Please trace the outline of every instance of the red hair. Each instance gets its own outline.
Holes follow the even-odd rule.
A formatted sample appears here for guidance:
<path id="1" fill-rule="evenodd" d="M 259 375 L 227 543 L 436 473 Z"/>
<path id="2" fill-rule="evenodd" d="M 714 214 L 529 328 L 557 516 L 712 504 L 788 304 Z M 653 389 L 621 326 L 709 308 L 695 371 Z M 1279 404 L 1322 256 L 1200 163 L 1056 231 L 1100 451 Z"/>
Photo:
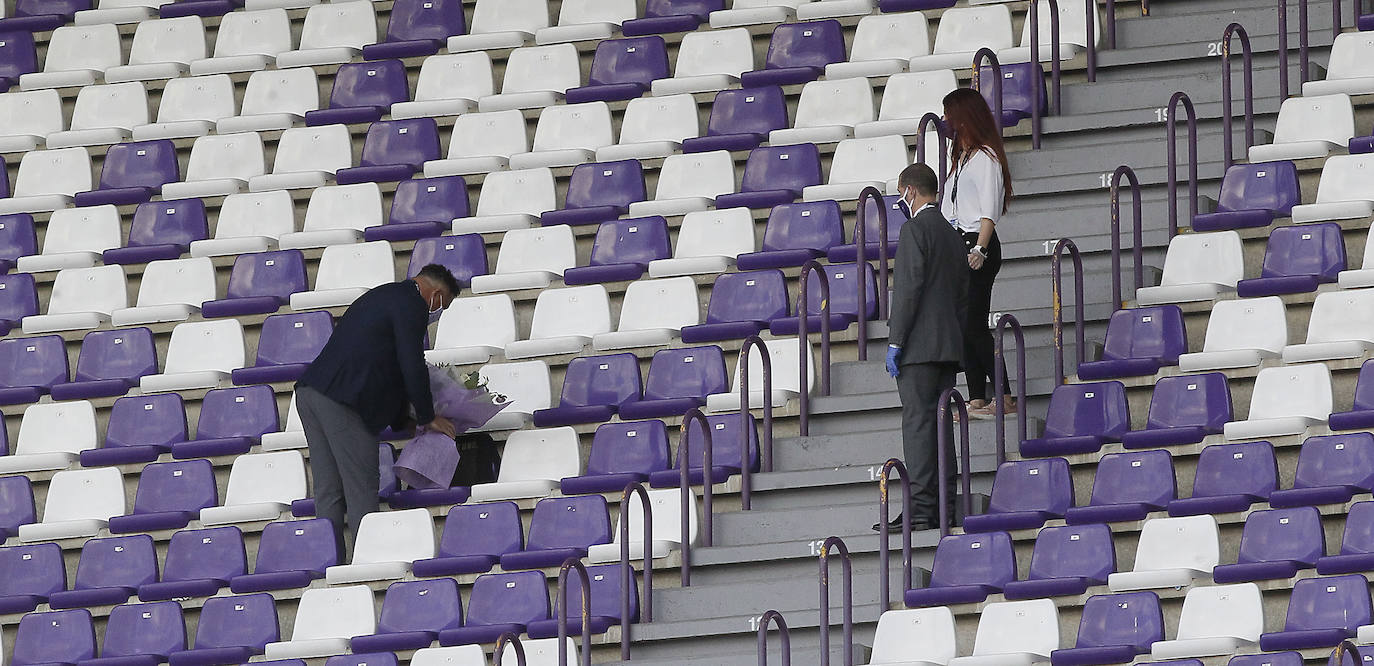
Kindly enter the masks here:
<path id="1" fill-rule="evenodd" d="M 987 152 L 1001 166 L 1004 192 L 1003 214 L 1013 195 L 1012 181 L 1004 146 L 997 121 L 983 96 L 977 91 L 967 88 L 961 88 L 948 93 L 943 99 L 944 120 L 947 126 L 954 134 L 950 170 L 951 175 L 977 151 Z"/>

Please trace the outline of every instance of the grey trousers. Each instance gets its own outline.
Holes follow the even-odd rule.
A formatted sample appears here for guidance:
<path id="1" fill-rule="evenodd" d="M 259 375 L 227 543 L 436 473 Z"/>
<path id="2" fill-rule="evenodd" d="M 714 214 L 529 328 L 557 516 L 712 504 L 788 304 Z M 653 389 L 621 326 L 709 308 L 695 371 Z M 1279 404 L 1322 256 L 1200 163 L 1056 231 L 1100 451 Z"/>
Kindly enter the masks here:
<path id="1" fill-rule="evenodd" d="M 897 382 L 902 408 L 902 425 L 904 460 L 912 483 L 911 512 L 913 523 L 925 521 L 928 526 L 935 526 L 938 521 L 938 508 L 937 421 L 939 397 L 943 391 L 955 385 L 958 363 L 923 363 L 900 365 Z M 951 440 L 947 449 L 948 501 L 951 507 L 950 516 L 952 521 L 957 475 L 957 462 Z"/>
<path id="2" fill-rule="evenodd" d="M 297 407 L 309 448 L 316 516 L 331 520 L 334 526 L 340 562 L 350 561 L 351 547 L 362 517 L 378 510 L 379 470 L 378 441 L 354 410 L 329 398 L 309 387 L 303 386 L 296 389 Z M 345 524 L 349 539 L 345 544 Z"/>

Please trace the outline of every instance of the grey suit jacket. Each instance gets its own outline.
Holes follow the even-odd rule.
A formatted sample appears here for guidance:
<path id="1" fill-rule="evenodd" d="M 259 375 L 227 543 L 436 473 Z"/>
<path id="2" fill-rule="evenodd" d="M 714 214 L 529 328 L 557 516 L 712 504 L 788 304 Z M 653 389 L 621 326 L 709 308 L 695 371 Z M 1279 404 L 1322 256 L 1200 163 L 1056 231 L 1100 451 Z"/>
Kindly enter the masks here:
<path id="1" fill-rule="evenodd" d="M 889 342 L 903 347 L 900 365 L 935 362 L 960 362 L 963 357 L 970 270 L 967 263 L 967 250 L 962 237 L 935 207 L 927 207 L 902 226 L 895 260 L 892 299 L 890 306 Z"/>

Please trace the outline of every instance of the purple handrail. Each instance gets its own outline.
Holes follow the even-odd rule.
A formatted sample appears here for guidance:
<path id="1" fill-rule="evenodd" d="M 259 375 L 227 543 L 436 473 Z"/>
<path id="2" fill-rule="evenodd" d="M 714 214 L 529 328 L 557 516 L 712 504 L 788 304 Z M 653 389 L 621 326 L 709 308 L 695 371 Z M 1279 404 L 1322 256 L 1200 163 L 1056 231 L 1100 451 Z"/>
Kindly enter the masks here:
<path id="1" fill-rule="evenodd" d="M 1332 1 L 1333 21 L 1332 35 L 1333 39 L 1339 35 L 1343 29 L 1343 25 L 1340 11 L 1343 4 L 1343 0 L 1336 0 Z M 1361 12 L 1361 4 L 1360 0 L 1354 0 L 1352 3 L 1351 23 L 1352 27 L 1356 26 Z M 1301 7 L 1306 7 L 1304 3 Z"/>
<path id="2" fill-rule="evenodd" d="M 641 503 L 643 518 L 642 536 L 644 593 L 641 608 L 641 622 L 652 622 L 652 543 L 652 504 L 647 491 L 640 482 L 631 481 L 624 488 L 619 506 L 618 535 L 620 546 L 620 561 L 622 569 L 621 624 L 621 660 L 627 662 L 630 658 L 630 643 L 631 621 L 630 599 L 633 592 L 633 582 L 634 572 L 630 564 L 629 525 L 629 510 L 631 497 L 637 495 Z"/>
<path id="3" fill-rule="evenodd" d="M 889 487 L 891 474 L 895 471 L 901 483 L 903 503 L 901 513 L 904 518 L 902 523 L 903 591 L 912 587 L 912 539 L 910 507 L 911 483 L 908 471 L 901 460 L 893 458 L 884 463 L 879 480 L 879 577 L 881 610 L 886 611 L 890 606 L 889 577 L 889 547 L 890 496 Z"/>
<path id="4" fill-rule="evenodd" d="M 764 414 L 760 445 L 762 462 L 761 471 L 772 471 L 773 455 L 773 412 L 772 401 L 773 373 L 769 351 L 763 340 L 754 334 L 744 340 L 739 355 L 740 400 L 741 510 L 751 510 L 751 467 L 749 459 L 749 425 L 750 401 L 749 362 L 751 350 L 758 350 L 761 356 L 763 375 L 763 394 L 762 407 Z M 800 392 L 804 394 L 809 388 L 803 376 Z M 703 419 L 703 428 L 707 427 Z"/>
<path id="5" fill-rule="evenodd" d="M 1238 23 L 1230 23 L 1223 32 L 1221 52 L 1223 73 L 1222 82 L 1222 108 L 1224 168 L 1229 168 L 1234 162 L 1232 146 L 1232 130 L 1233 119 L 1232 110 L 1231 49 L 1231 38 L 1238 35 L 1242 47 L 1244 88 L 1243 92 L 1246 148 L 1254 144 L 1254 101 L 1253 78 L 1253 59 L 1250 40 L 1244 27 Z"/>
<path id="6" fill-rule="evenodd" d="M 1086 53 L 1087 81 L 1096 82 L 1096 69 L 1097 47 L 1095 36 L 1095 24 L 1097 17 L 1097 7 L 1096 0 L 1084 0 L 1086 19 L 1086 40 L 1087 44 Z"/>
<path id="7" fill-rule="evenodd" d="M 949 504 L 947 471 L 948 467 L 947 452 L 952 447 L 947 445 L 952 434 L 949 432 L 950 422 L 949 406 L 952 401 L 957 408 L 960 436 L 960 449 L 958 453 L 963 462 L 959 470 L 961 484 L 963 512 L 965 516 L 972 514 L 971 477 L 971 458 L 967 406 L 962 394 L 952 386 L 941 394 L 937 419 L 937 474 L 940 532 L 942 537 L 949 534 L 952 518 L 948 513 Z"/>
<path id="8" fill-rule="evenodd" d="M 1039 2 L 1032 0 L 1029 7 L 1030 37 L 1030 61 L 1033 70 L 1032 93 L 1031 97 L 1032 107 L 1032 147 L 1038 149 L 1040 145 L 1042 129 L 1041 96 L 1043 92 L 1044 72 L 1039 60 L 1039 27 L 1038 6 Z M 1049 108 L 1051 113 L 1058 115 L 1061 101 L 1060 62 L 1061 44 L 1058 5 L 1057 0 L 1046 0 L 1050 10 L 1052 90 Z M 1001 123 L 1001 113 L 999 109 L 998 122 Z"/>
<path id="9" fill-rule="evenodd" d="M 819 607 L 820 655 L 820 666 L 830 666 L 830 632 L 829 609 L 830 604 L 829 585 L 829 554 L 832 547 L 838 551 L 841 556 L 844 592 L 842 603 L 845 666 L 853 666 L 853 577 L 851 557 L 843 540 L 837 536 L 829 536 L 822 544 L 819 556 L 819 587 L 820 603 Z"/>
<path id="10" fill-rule="evenodd" d="M 700 408 L 693 407 L 684 414 L 680 430 L 678 457 L 678 464 L 680 472 L 680 511 L 681 533 L 681 587 L 690 587 L 691 552 L 690 525 L 690 512 L 693 495 L 690 487 L 687 438 L 689 425 L 699 420 L 704 435 L 703 450 L 703 488 L 702 545 L 708 547 L 712 545 L 712 460 L 713 438 L 710 426 Z M 650 549 L 652 544 L 646 541 L 645 548 Z M 746 457 L 745 472 L 749 468 Z"/>
<path id="11" fill-rule="evenodd" d="M 935 170 L 938 180 L 937 201 L 942 200 L 947 171 L 948 156 L 947 135 L 945 125 L 939 116 L 932 112 L 927 112 L 918 123 L 916 139 L 916 162 L 928 164 L 925 151 L 926 143 L 926 134 L 928 126 L 933 126 L 937 135 L 939 146 L 939 168 Z"/>
<path id="12" fill-rule="evenodd" d="M 1138 290 L 1144 286 L 1143 254 L 1142 192 L 1138 178 L 1130 166 L 1122 165 L 1115 170 L 1112 176 L 1110 186 L 1110 194 L 1112 253 L 1111 258 L 1113 306 L 1113 311 L 1124 307 L 1121 290 L 1120 194 L 1120 183 L 1122 176 L 1126 177 L 1130 185 L 1133 203 L 1133 219 L 1132 230 L 1133 236 L 1134 288 Z"/>
<path id="13" fill-rule="evenodd" d="M 1166 123 L 1167 136 L 1166 151 L 1167 186 L 1169 202 L 1169 239 L 1178 234 L 1177 187 L 1176 108 L 1181 103 L 1187 115 L 1189 170 L 1189 203 L 1190 219 L 1198 214 L 1198 153 L 1197 118 L 1193 103 L 1186 93 L 1180 91 L 1173 94 L 1168 104 Z"/>
<path id="14" fill-rule="evenodd" d="M 1116 0 L 1106 0 L 1106 44 L 1107 48 L 1112 49 L 1116 48 L 1116 14 L 1115 10 Z M 1149 4 L 1148 0 L 1140 0 L 1142 16 L 1149 17 Z"/>
<path id="15" fill-rule="evenodd" d="M 1023 331 L 1016 317 L 1009 313 L 1001 315 L 996 324 L 995 334 L 996 338 L 994 372 L 994 386 L 1002 386 L 1005 382 L 1005 348 L 1004 341 L 1006 330 L 1010 329 L 1015 337 L 1017 353 L 1017 395 L 1018 443 L 1028 438 L 1027 406 L 1026 349 Z M 997 457 L 996 461 L 999 466 L 1006 461 L 1006 439 L 1004 417 L 1005 409 L 1003 392 L 999 390 L 994 400 L 994 419 L 995 425 Z"/>
<path id="16" fill-rule="evenodd" d="M 1281 99 L 1287 99 L 1289 92 L 1288 69 L 1288 55 L 1287 0 L 1278 0 L 1279 80 L 1280 93 Z M 1300 83 L 1307 83 L 1310 58 L 1309 53 L 1308 0 L 1299 0 L 1298 5 L 1299 39 Z M 1340 8 L 1341 0 L 1333 0 L 1333 39 L 1341 30 Z M 1358 16 L 1358 0 L 1356 0 L 1355 9 Z"/>
<path id="17" fill-rule="evenodd" d="M 783 616 L 778 610 L 768 610 L 759 618 L 759 628 L 757 633 L 758 655 L 757 666 L 767 666 L 768 662 L 767 651 L 767 639 L 769 625 L 775 622 L 778 626 L 781 648 L 781 666 L 791 666 L 790 630 Z"/>
<path id="18" fill-rule="evenodd" d="M 498 638 L 495 649 L 494 658 L 494 666 L 502 666 L 502 661 L 505 647 L 508 644 L 514 647 L 517 666 L 526 666 L 526 655 L 522 644 L 517 634 L 510 632 L 505 632 Z"/>
<path id="19" fill-rule="evenodd" d="M 992 70 L 993 76 L 993 83 L 994 111 L 1000 137 L 1004 134 L 1004 128 L 1002 124 L 1003 110 L 1002 83 L 1002 69 L 998 58 L 993 50 L 987 47 L 983 47 L 976 52 L 973 59 L 973 63 L 971 87 L 981 93 L 981 85 L 980 64 L 986 57 Z M 1033 39 L 1032 44 L 1036 43 Z"/>
<path id="20" fill-rule="evenodd" d="M 558 666 L 568 666 L 567 652 L 568 622 L 568 596 L 567 591 L 568 574 L 571 569 L 577 571 L 581 584 L 581 604 L 580 615 L 581 631 L 580 662 L 581 666 L 591 666 L 590 601 L 590 580 L 586 567 L 579 557 L 570 557 L 560 565 L 558 580 Z"/>
<path id="21" fill-rule="evenodd" d="M 1085 319 L 1084 315 L 1085 289 L 1081 254 L 1073 241 L 1064 237 L 1056 243 L 1052 257 L 1052 304 L 1055 359 L 1056 386 L 1065 383 L 1066 374 L 1064 365 L 1063 332 L 1062 254 L 1066 249 L 1074 264 L 1075 322 L 1076 362 L 1080 365 L 1086 361 L 1084 333 Z"/>
<path id="22" fill-rule="evenodd" d="M 807 309 L 808 295 L 808 275 L 813 272 L 818 276 L 822 299 L 820 313 L 821 342 L 820 379 L 820 394 L 826 396 L 830 395 L 830 361 L 831 327 L 830 316 L 831 315 L 829 277 L 818 262 L 813 259 L 807 261 L 802 267 L 800 277 L 798 315 L 799 376 L 804 378 L 808 376 L 809 313 Z M 809 436 L 809 422 L 810 406 L 809 391 L 801 390 L 799 397 L 799 435 Z M 860 318 L 867 316 L 860 307 Z M 860 279 L 862 282 L 862 272 L 860 263 Z"/>
<path id="23" fill-rule="evenodd" d="M 871 199 L 876 210 L 880 240 L 877 244 L 879 262 L 877 292 L 875 296 L 878 318 L 885 319 L 889 316 L 888 290 L 890 253 L 888 243 L 888 225 L 887 208 L 881 192 L 875 187 L 867 186 L 859 194 L 854 235 L 856 246 L 856 266 L 860 273 L 859 278 L 855 280 L 857 287 L 857 302 L 861 311 L 866 301 L 867 286 L 863 274 L 862 268 L 867 262 L 867 242 L 865 225 L 866 204 Z M 867 316 L 859 316 L 857 324 L 858 346 L 858 360 L 867 361 L 868 324 Z M 918 132 L 918 144 L 922 134 Z"/>

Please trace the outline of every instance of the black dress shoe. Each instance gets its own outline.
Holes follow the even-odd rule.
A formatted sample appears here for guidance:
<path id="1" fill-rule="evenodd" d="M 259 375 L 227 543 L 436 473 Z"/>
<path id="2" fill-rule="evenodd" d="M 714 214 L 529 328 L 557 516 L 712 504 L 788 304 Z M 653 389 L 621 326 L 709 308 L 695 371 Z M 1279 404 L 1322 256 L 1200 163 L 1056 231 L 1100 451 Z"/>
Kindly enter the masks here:
<path id="1" fill-rule="evenodd" d="M 903 522 L 903 518 L 899 516 L 889 521 L 888 526 L 890 533 L 899 533 L 902 528 Z M 934 528 L 926 521 L 918 518 L 911 526 L 911 531 L 916 532 Z M 872 525 L 872 531 L 881 531 L 881 523 L 876 523 Z"/>

